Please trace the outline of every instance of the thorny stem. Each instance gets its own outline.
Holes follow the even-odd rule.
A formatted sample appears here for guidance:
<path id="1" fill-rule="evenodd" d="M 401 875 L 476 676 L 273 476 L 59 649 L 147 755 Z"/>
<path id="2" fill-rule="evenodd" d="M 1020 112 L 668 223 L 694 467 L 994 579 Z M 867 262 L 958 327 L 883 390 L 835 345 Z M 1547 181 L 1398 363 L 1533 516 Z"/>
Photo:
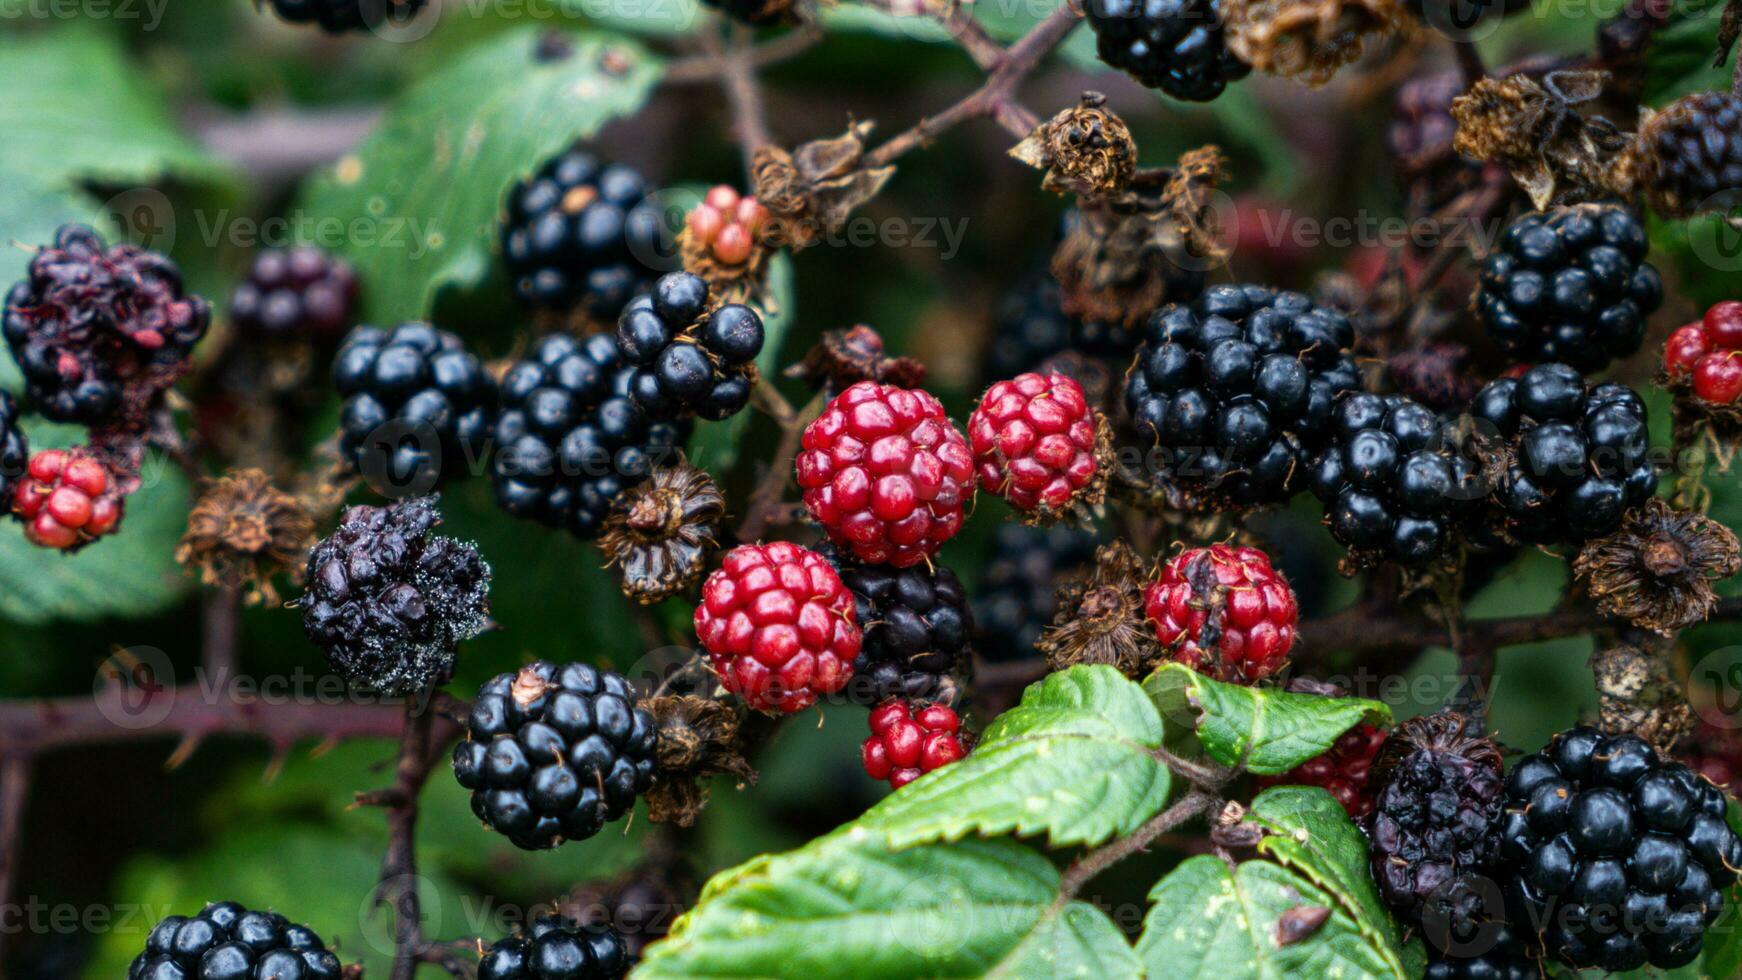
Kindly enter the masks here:
<path id="1" fill-rule="evenodd" d="M 760 88 L 749 57 L 751 31 L 742 25 L 732 24 L 730 43 L 722 50 L 718 39 L 710 32 L 704 32 L 705 41 L 719 54 L 723 87 L 731 108 L 734 134 L 741 150 L 746 178 L 753 182 L 753 159 L 758 149 L 771 143 Z"/>
<path id="2" fill-rule="evenodd" d="M 1115 864 L 1147 848 L 1164 833 L 1209 810 L 1217 801 L 1215 796 L 1194 789 L 1174 804 L 1130 834 L 1083 854 L 1063 874 L 1055 908 L 1061 908 L 1075 897 L 1088 882 Z"/>
<path id="3" fill-rule="evenodd" d="M 386 807 L 390 837 L 376 893 L 377 903 L 391 909 L 395 922 L 395 953 L 390 980 L 412 980 L 426 950 L 415 857 L 415 830 L 418 814 L 418 798 L 436 757 L 431 753 L 433 711 L 427 710 L 422 697 L 408 699 L 404 709 L 400 752 L 392 788 L 358 796 L 358 804 Z"/>
<path id="4" fill-rule="evenodd" d="M 226 689 L 235 682 L 236 656 L 239 634 L 239 621 L 242 590 L 238 572 L 232 571 L 225 582 L 207 596 L 204 605 L 204 640 L 202 648 L 202 668 L 209 684 L 220 684 Z"/>

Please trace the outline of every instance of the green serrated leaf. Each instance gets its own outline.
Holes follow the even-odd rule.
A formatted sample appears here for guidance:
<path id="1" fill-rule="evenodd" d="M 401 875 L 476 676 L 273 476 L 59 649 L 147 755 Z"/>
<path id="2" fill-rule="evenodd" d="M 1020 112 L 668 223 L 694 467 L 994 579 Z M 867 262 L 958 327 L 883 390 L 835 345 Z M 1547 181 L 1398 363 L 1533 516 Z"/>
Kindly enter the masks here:
<path id="1" fill-rule="evenodd" d="M 543 29 L 530 25 L 480 43 L 453 64 L 417 84 L 390 111 L 374 135 L 311 183 L 302 204 L 310 222 L 335 221 L 352 230 L 339 250 L 356 265 L 365 284 L 366 318 L 383 322 L 428 317 L 438 293 L 446 287 L 476 288 L 488 277 L 494 261 L 499 215 L 507 188 L 571 142 L 593 135 L 608 120 L 633 112 L 645 102 L 661 72 L 661 61 L 629 40 L 605 35 L 576 35 L 572 56 L 542 63 L 533 54 Z"/>
<path id="2" fill-rule="evenodd" d="M 783 251 L 776 254 L 769 263 L 767 283 L 768 305 L 756 304 L 763 320 L 765 339 L 764 346 L 756 362 L 763 384 L 776 384 L 782 363 L 782 346 L 795 318 L 795 295 L 790 254 Z M 754 413 L 743 410 L 723 422 L 700 424 L 690 441 L 688 453 L 691 462 L 716 474 L 724 474 L 737 460 L 746 429 Z"/>
<path id="3" fill-rule="evenodd" d="M 1368 940 L 1400 973 L 1404 970 L 1401 942 L 1395 922 L 1387 910 L 1372 879 L 1367 841 L 1332 795 L 1319 787 L 1277 787 L 1261 793 L 1252 803 L 1247 818 L 1272 832 L 1258 843 L 1259 852 L 1296 871 L 1333 896 L 1352 917 Z"/>
<path id="4" fill-rule="evenodd" d="M 877 833 L 896 849 L 931 840 L 955 840 L 970 834 L 1046 834 L 1050 845 L 1094 844 L 1133 831 L 1165 806 L 1172 779 L 1167 768 L 1152 755 L 1164 735 L 1160 717 L 1140 687 L 1112 667 L 1080 665 L 1049 676 L 1026 689 L 1021 703 L 992 722 L 967 758 L 917 779 L 866 812 L 855 825 Z"/>
<path id="5" fill-rule="evenodd" d="M 1247 861 L 1232 869 L 1218 857 L 1202 855 L 1187 859 L 1154 887 L 1149 896 L 1152 906 L 1136 949 L 1151 977 L 1214 977 L 1218 980 L 1278 980 L 1297 977 L 1405 977 L 1399 965 L 1371 942 L 1344 908 L 1322 890 L 1287 869 L 1263 860 Z M 1317 929 L 1296 941 L 1278 944 L 1278 926 L 1285 912 L 1298 907 L 1321 907 L 1332 911 Z"/>
<path id="6" fill-rule="evenodd" d="M 973 839 L 891 852 L 878 834 L 850 827 L 786 854 L 762 857 L 714 876 L 696 906 L 676 923 L 667 939 L 651 945 L 635 974 L 637 978 L 811 976 L 870 978 L 890 977 L 1047 976 L 1135 977 L 1142 975 L 1133 951 L 1106 915 L 1086 902 L 1058 903 L 1059 873 L 1044 856 L 1014 841 Z"/>
<path id="7" fill-rule="evenodd" d="M 1340 735 L 1364 720 L 1378 724 L 1391 721 L 1390 707 L 1380 702 L 1355 698 L 1333 698 L 1216 682 L 1174 662 L 1160 667 L 1144 681 L 1144 687 L 1170 726 L 1194 730 L 1206 751 L 1215 761 L 1262 775 L 1279 775 L 1328 750 Z"/>

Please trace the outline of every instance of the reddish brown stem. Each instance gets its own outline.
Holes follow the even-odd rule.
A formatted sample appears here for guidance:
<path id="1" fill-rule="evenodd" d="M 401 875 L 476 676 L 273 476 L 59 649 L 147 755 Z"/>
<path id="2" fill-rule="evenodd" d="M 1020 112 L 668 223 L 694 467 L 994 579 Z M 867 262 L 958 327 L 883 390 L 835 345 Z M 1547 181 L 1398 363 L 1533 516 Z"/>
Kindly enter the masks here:
<path id="1" fill-rule="evenodd" d="M 1214 796 L 1194 790 L 1132 833 L 1086 853 L 1073 862 L 1061 878 L 1060 892 L 1057 905 L 1061 906 L 1074 898 L 1089 881 L 1119 862 L 1147 848 L 1162 835 L 1210 809 L 1217 802 Z"/>
<path id="2" fill-rule="evenodd" d="M 26 804 L 28 798 L 32 759 L 28 753 L 11 753 L 0 758 L 0 909 L 11 907 Z M 4 964 L 10 930 L 0 930 L 0 964 Z"/>

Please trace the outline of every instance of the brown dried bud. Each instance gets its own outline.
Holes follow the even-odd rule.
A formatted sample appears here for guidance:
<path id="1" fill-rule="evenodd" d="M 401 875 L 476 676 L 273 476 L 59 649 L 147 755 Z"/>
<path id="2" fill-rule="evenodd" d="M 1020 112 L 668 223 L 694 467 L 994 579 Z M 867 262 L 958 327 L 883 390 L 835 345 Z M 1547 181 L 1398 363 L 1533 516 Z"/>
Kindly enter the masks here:
<path id="1" fill-rule="evenodd" d="M 1137 149 L 1126 124 L 1115 114 L 1104 107 L 1105 97 L 1097 92 L 1084 92 L 1080 105 L 1063 111 L 1039 125 L 1010 152 L 1011 156 L 1044 172 L 1042 188 L 1053 192 L 1097 196 L 1125 190 L 1136 170 Z"/>
<path id="2" fill-rule="evenodd" d="M 785 376 L 804 380 L 815 388 L 827 388 L 833 393 L 862 380 L 869 380 L 905 387 L 918 387 L 926 377 L 925 365 L 914 358 L 887 356 L 882 338 L 872 327 L 860 324 L 845 330 L 826 331 L 820 341 L 808 351 L 802 360 L 786 369 Z"/>
<path id="3" fill-rule="evenodd" d="M 1053 624 L 1045 629 L 1035 645 L 1055 672 L 1078 664 L 1108 664 L 1130 677 L 1141 678 L 1163 659 L 1165 652 L 1145 614 L 1142 588 L 1155 578 L 1153 563 L 1145 561 L 1122 540 L 1097 548 L 1095 567 L 1088 577 L 1067 583 L 1059 589 Z"/>
<path id="4" fill-rule="evenodd" d="M 655 748 L 658 778 L 645 795 L 652 821 L 671 822 L 683 827 L 692 825 L 707 801 L 708 791 L 699 779 L 720 775 L 731 775 L 746 783 L 753 783 L 758 775 L 741 754 L 737 745 L 740 719 L 734 708 L 721 701 L 688 695 L 650 697 L 638 704 L 653 717 L 656 735 Z"/>
<path id="5" fill-rule="evenodd" d="M 776 146 L 760 147 L 753 156 L 752 169 L 755 197 L 770 212 L 779 231 L 779 241 L 796 254 L 842 226 L 853 209 L 874 197 L 894 174 L 894 166 L 863 169 L 865 142 L 875 124 L 864 120 L 853 124 L 843 136 L 806 143 L 789 152 Z"/>
<path id="6" fill-rule="evenodd" d="M 1459 126 L 1453 147 L 1464 156 L 1505 166 L 1538 208 L 1630 194 L 1633 181 L 1621 156 L 1630 139 L 1605 118 L 1583 116 L 1573 107 L 1597 100 L 1609 78 L 1608 73 L 1596 71 L 1549 72 L 1540 82 L 1520 73 L 1501 79 L 1485 77 L 1453 102 L 1452 113 Z"/>
<path id="7" fill-rule="evenodd" d="M 618 567 L 624 595 L 643 604 L 656 604 L 688 588 L 701 578 L 709 549 L 715 545 L 715 527 L 726 511 L 724 498 L 708 473 L 681 460 L 677 465 L 654 468 L 649 479 L 621 495 L 606 520 L 598 543 L 608 558 L 608 564 Z"/>
<path id="8" fill-rule="evenodd" d="M 1624 618 L 1638 627 L 1668 635 L 1704 620 L 1717 600 L 1712 582 L 1735 574 L 1742 565 L 1737 536 L 1721 523 L 1697 512 L 1676 510 L 1661 498 L 1654 498 L 1629 514 L 1618 531 L 1587 543 L 1572 566 L 1576 578 L 1582 580 L 1604 614 Z"/>
<path id="9" fill-rule="evenodd" d="M 271 579 L 280 572 L 290 570 L 294 581 L 299 581 L 307 553 L 315 541 L 315 522 L 296 498 L 276 488 L 262 470 L 246 469 L 212 480 L 203 481 L 201 497 L 189 513 L 188 526 L 174 554 L 179 563 L 197 571 L 203 584 L 238 583 L 246 604 L 276 606 L 280 601 Z"/>
<path id="10" fill-rule="evenodd" d="M 1235 55 L 1261 72 L 1297 79 L 1313 87 L 1325 84 L 1343 67 L 1358 59 L 1371 43 L 1397 34 L 1414 32 L 1415 24 L 1404 4 L 1396 0 L 1223 0 L 1227 46 Z"/>
<path id="11" fill-rule="evenodd" d="M 1694 715 L 1666 659 L 1631 645 L 1625 645 L 1593 653 L 1590 663 L 1599 695 L 1599 724 L 1609 734 L 1635 733 L 1662 752 L 1667 752 L 1694 727 Z"/>

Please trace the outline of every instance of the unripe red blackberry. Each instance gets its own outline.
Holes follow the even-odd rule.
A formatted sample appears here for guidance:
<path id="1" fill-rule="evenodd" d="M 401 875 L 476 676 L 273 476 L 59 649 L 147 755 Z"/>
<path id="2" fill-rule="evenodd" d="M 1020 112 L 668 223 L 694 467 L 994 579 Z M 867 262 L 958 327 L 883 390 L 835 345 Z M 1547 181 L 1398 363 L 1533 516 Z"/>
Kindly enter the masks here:
<path id="1" fill-rule="evenodd" d="M 233 291 L 230 300 L 230 318 L 241 331 L 261 337 L 313 339 L 337 334 L 353 325 L 358 293 L 358 282 L 350 264 L 319 249 L 306 246 L 287 249 L 267 249 L 254 259 L 248 276 Z"/>
<path id="2" fill-rule="evenodd" d="M 871 735 L 862 744 L 862 759 L 866 773 L 875 779 L 888 781 L 897 790 L 922 775 L 943 767 L 963 757 L 965 751 L 958 733 L 959 719 L 955 711 L 942 704 L 917 705 L 893 698 L 878 706 L 870 714 Z"/>
<path id="3" fill-rule="evenodd" d="M 11 499 L 12 513 L 25 524 L 25 537 L 37 546 L 67 551 L 76 550 L 118 529 L 123 513 L 123 498 L 113 475 L 96 456 L 82 449 L 49 449 L 32 456 L 23 476 L 15 485 Z"/>
<path id="4" fill-rule="evenodd" d="M 1258 784 L 1264 787 L 1291 785 L 1319 786 L 1330 792 L 1354 820 L 1361 820 L 1373 811 L 1374 791 L 1370 784 L 1373 764 L 1389 735 L 1385 730 L 1367 723 L 1362 723 L 1346 732 L 1324 753 L 1279 776 L 1259 777 Z"/>
<path id="5" fill-rule="evenodd" d="M 1161 643 L 1169 649 L 1171 658 L 1216 679 L 1249 685 L 1281 671 L 1295 642 L 1299 604 L 1285 578 L 1272 567 L 1269 557 L 1256 548 L 1215 545 L 1184 551 L 1165 564 L 1157 581 L 1144 588 L 1145 610 Z"/>
<path id="6" fill-rule="evenodd" d="M 1712 306 L 1702 319 L 1675 330 L 1667 340 L 1663 357 L 1663 371 L 1673 379 L 1687 379 L 1695 396 L 1704 401 L 1719 405 L 1733 405 L 1742 397 L 1742 301 L 1725 301 Z"/>
<path id="7" fill-rule="evenodd" d="M 208 904 L 197 916 L 170 915 L 159 921 L 148 934 L 145 949 L 129 966 L 126 980 L 339 980 L 347 975 L 336 955 L 325 947 L 320 937 L 307 927 L 290 923 L 284 916 L 271 912 L 250 911 L 234 901 Z"/>
<path id="8" fill-rule="evenodd" d="M 1068 514 L 1075 505 L 1095 506 L 1103 498 L 1111 452 L 1098 445 L 1102 421 L 1089 405 L 1080 384 L 1061 374 L 1027 374 L 991 385 L 969 417 L 968 434 L 981 489 L 1006 499 L 1017 511 L 1041 521 L 1055 520 Z"/>
<path id="9" fill-rule="evenodd" d="M 749 261 L 759 236 L 769 220 L 769 212 L 752 196 L 742 196 L 730 185 L 719 185 L 710 189 L 702 202 L 686 216 L 686 228 L 695 241 L 705 245 L 711 258 L 722 266 L 740 266 Z"/>

